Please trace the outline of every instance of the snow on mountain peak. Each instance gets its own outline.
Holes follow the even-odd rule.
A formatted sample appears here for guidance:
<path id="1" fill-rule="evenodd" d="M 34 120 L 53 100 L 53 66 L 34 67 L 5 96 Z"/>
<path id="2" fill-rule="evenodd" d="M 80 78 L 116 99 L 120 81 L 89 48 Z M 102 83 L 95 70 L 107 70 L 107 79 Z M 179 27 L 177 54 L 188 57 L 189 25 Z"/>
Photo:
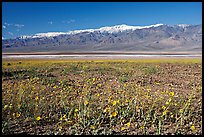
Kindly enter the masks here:
<path id="1" fill-rule="evenodd" d="M 129 26 L 125 24 L 121 24 L 123 25 L 119 25 L 107 27 L 103 27 L 97 30 L 104 32 L 115 33 L 124 31 L 129 30 L 143 29 L 146 28 L 157 27 L 162 25 L 164 24 L 159 24 L 147 26 Z"/>
<path id="2" fill-rule="evenodd" d="M 124 24 L 121 25 L 109 26 L 102 27 L 98 29 L 89 29 L 79 30 L 75 30 L 67 32 L 55 32 L 39 33 L 35 34 L 31 36 L 21 36 L 20 38 L 24 39 L 27 38 L 37 38 L 48 37 L 52 37 L 64 34 L 68 34 L 68 35 L 72 34 L 72 35 L 85 32 L 93 32 L 97 31 L 103 33 L 105 32 L 110 33 L 116 33 L 125 31 L 130 30 L 135 31 L 133 30 L 142 29 L 154 27 L 158 27 L 164 24 L 158 24 L 147 26 L 131 26 Z"/>
<path id="3" fill-rule="evenodd" d="M 67 34 L 63 32 L 49 32 L 47 33 L 38 33 L 31 37 L 35 38 L 46 37 L 52 37 L 64 34 Z"/>
<path id="4" fill-rule="evenodd" d="M 30 36 L 26 35 L 20 36 L 21 39 L 32 38 L 39 38 L 48 37 L 52 37 L 64 34 L 68 34 L 67 33 L 61 32 L 49 32 L 45 33 L 38 33 Z"/>
<path id="5" fill-rule="evenodd" d="M 191 25 L 185 24 L 178 24 L 177 26 L 184 28 L 189 26 Z"/>

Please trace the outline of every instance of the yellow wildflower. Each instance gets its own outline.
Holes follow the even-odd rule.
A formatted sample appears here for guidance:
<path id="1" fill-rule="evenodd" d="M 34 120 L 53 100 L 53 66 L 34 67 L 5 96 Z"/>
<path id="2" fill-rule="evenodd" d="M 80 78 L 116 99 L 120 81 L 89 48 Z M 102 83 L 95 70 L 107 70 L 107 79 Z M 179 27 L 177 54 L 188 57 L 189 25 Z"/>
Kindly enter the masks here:
<path id="1" fill-rule="evenodd" d="M 85 101 L 84 104 L 87 105 L 88 103 L 88 101 Z"/>
<path id="2" fill-rule="evenodd" d="M 147 92 L 150 92 L 152 90 L 149 88 L 148 87 Z"/>
<path id="3" fill-rule="evenodd" d="M 113 101 L 112 105 L 113 103 L 113 106 L 116 105 L 117 101 Z"/>
<path id="4" fill-rule="evenodd" d="M 174 96 L 174 92 L 170 92 L 169 94 L 170 96 Z"/>
<path id="5" fill-rule="evenodd" d="M 75 112 L 78 112 L 79 110 L 77 108 L 73 111 Z"/>
<path id="6" fill-rule="evenodd" d="M 112 113 L 111 116 L 112 117 L 113 117 L 117 116 L 118 112 L 116 111 Z"/>
<path id="7" fill-rule="evenodd" d="M 166 107 L 164 106 L 162 106 L 162 109 L 166 109 Z"/>
<path id="8" fill-rule="evenodd" d="M 65 115 L 64 113 L 63 118 L 66 118 L 66 114 Z"/>
<path id="9" fill-rule="evenodd" d="M 99 97 L 100 95 L 98 92 L 97 96 Z"/>
<path id="10" fill-rule="evenodd" d="M 155 82 L 156 86 L 157 85 L 161 84 L 159 82 Z"/>
<path id="11" fill-rule="evenodd" d="M 36 96 L 35 100 L 38 100 L 38 96 Z"/>
<path id="12" fill-rule="evenodd" d="M 110 110 L 110 108 L 108 107 L 104 109 L 104 112 L 109 112 Z"/>
<path id="13" fill-rule="evenodd" d="M 39 116 L 35 119 L 38 121 L 42 118 Z"/>
<path id="14" fill-rule="evenodd" d="M 129 122 L 125 124 L 126 126 L 130 127 L 130 122 Z"/>
<path id="15" fill-rule="evenodd" d="M 144 129 L 144 126 L 140 126 L 140 129 Z"/>
<path id="16" fill-rule="evenodd" d="M 108 98 L 108 102 L 111 102 L 112 98 L 111 96 L 109 97 Z"/>
<path id="17" fill-rule="evenodd" d="M 166 109 L 163 113 L 163 115 L 167 115 L 165 114 L 169 111 L 167 110 Z"/>
<path id="18" fill-rule="evenodd" d="M 193 124 L 191 127 L 192 132 L 193 131 L 195 130 L 195 126 Z"/>
<path id="19" fill-rule="evenodd" d="M 93 125 L 90 126 L 91 129 L 95 129 L 95 126 Z"/>
<path id="20" fill-rule="evenodd" d="M 9 106 L 7 105 L 5 105 L 4 108 L 5 109 Z"/>
<path id="21" fill-rule="evenodd" d="M 125 130 L 125 127 L 121 127 L 121 131 Z"/>
<path id="22" fill-rule="evenodd" d="M 60 126 L 59 129 L 60 132 L 62 130 L 62 126 Z"/>
<path id="23" fill-rule="evenodd" d="M 20 113 L 17 112 L 16 115 L 17 118 L 20 117 Z"/>
<path id="24" fill-rule="evenodd" d="M 13 107 L 11 103 L 9 106 L 10 109 Z"/>
<path id="25" fill-rule="evenodd" d="M 178 112 L 183 113 L 183 109 L 179 109 L 181 110 Z"/>
<path id="26" fill-rule="evenodd" d="M 168 101 L 164 104 L 168 105 L 170 103 Z"/>
<path id="27" fill-rule="evenodd" d="M 58 87 L 56 86 L 52 87 L 55 89 Z"/>
<path id="28" fill-rule="evenodd" d="M 61 116 L 60 120 L 61 122 L 63 118 Z"/>

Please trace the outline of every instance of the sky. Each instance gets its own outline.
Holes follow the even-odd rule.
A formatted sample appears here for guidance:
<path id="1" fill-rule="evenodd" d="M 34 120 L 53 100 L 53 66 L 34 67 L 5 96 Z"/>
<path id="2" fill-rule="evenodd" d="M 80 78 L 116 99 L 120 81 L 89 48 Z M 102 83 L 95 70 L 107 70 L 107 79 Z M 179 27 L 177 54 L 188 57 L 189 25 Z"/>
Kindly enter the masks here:
<path id="1" fill-rule="evenodd" d="M 37 33 L 52 32 L 66 32 L 74 30 L 89 29 L 94 29 L 106 26 L 111 26 L 124 24 L 134 26 L 146 26 L 159 23 L 171 25 L 180 24 L 202 24 L 202 2 L 2 2 L 2 38 L 5 39 L 13 38 L 24 35 L 32 35 Z"/>

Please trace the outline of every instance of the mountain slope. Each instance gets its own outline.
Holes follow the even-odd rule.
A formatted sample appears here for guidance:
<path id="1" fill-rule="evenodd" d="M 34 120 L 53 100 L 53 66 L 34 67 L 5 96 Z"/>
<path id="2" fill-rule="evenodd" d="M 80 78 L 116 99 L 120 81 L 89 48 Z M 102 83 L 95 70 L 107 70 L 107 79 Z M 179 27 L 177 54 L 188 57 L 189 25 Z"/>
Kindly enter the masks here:
<path id="1" fill-rule="evenodd" d="M 157 25 L 145 26 L 138 26 L 118 25 L 110 27 L 104 27 L 97 29 L 78 30 L 67 32 L 57 32 L 39 33 L 32 36 L 25 36 L 19 37 L 15 39 L 2 39 L 2 52 L 31 52 L 50 51 L 54 52 L 86 51 L 202 51 L 202 25 L 184 25 L 186 24 L 173 25 L 155 24 Z"/>

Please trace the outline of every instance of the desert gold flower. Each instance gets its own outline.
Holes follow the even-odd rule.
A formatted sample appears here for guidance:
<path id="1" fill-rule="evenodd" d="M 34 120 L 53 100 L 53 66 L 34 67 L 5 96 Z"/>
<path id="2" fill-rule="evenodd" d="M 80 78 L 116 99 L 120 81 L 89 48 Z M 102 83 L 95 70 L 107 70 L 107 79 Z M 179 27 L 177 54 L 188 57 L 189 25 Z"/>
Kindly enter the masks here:
<path id="1" fill-rule="evenodd" d="M 121 131 L 125 130 L 125 127 L 121 127 Z"/>
<path id="2" fill-rule="evenodd" d="M 20 106 L 22 105 L 18 104 L 18 108 L 22 107 Z"/>
<path id="3" fill-rule="evenodd" d="M 168 101 L 164 104 L 168 105 L 170 103 Z"/>
<path id="4" fill-rule="evenodd" d="M 156 86 L 157 85 L 161 84 L 159 82 L 155 82 Z"/>
<path id="5" fill-rule="evenodd" d="M 129 122 L 125 124 L 126 126 L 130 127 L 130 122 Z"/>
<path id="6" fill-rule="evenodd" d="M 38 121 L 42 118 L 39 116 L 35 118 L 37 119 L 36 120 Z"/>
<path id="7" fill-rule="evenodd" d="M 17 112 L 16 115 L 17 118 L 20 117 L 20 113 Z"/>
<path id="8" fill-rule="evenodd" d="M 170 92 L 169 94 L 170 96 L 174 96 L 174 92 Z"/>
<path id="9" fill-rule="evenodd" d="M 61 117 L 60 120 L 61 121 L 64 119 Z"/>
<path id="10" fill-rule="evenodd" d="M 66 118 L 66 114 L 65 115 L 64 113 L 63 118 Z"/>
<path id="11" fill-rule="evenodd" d="M 90 126 L 91 129 L 95 129 L 95 126 L 93 125 Z"/>
<path id="12" fill-rule="evenodd" d="M 109 96 L 108 99 L 109 103 L 112 99 L 112 96 Z"/>
<path id="13" fill-rule="evenodd" d="M 163 115 L 166 115 L 168 111 L 169 110 L 165 110 L 163 113 Z"/>
<path id="14" fill-rule="evenodd" d="M 99 97 L 100 95 L 98 92 L 97 96 Z"/>
<path id="15" fill-rule="evenodd" d="M 73 111 L 75 112 L 78 112 L 79 110 L 77 108 Z"/>
<path id="16" fill-rule="evenodd" d="M 38 96 L 36 96 L 35 100 L 38 100 Z"/>
<path id="17" fill-rule="evenodd" d="M 4 109 L 6 109 L 8 106 L 9 105 L 4 105 Z"/>
<path id="18" fill-rule="evenodd" d="M 112 117 L 116 117 L 118 113 L 117 111 L 116 111 L 112 113 L 111 116 Z"/>
<path id="19" fill-rule="evenodd" d="M 13 107 L 11 103 L 9 106 L 10 109 Z"/>
<path id="20" fill-rule="evenodd" d="M 109 106 L 108 108 L 107 106 L 104 110 L 104 112 L 109 112 L 110 110 Z"/>
<path id="21" fill-rule="evenodd" d="M 52 87 L 55 89 L 58 87 L 56 86 Z"/>
<path id="22" fill-rule="evenodd" d="M 85 101 L 84 104 L 87 105 L 88 103 L 88 101 Z"/>
<path id="23" fill-rule="evenodd" d="M 117 101 L 113 101 L 112 105 L 113 104 L 114 107 L 116 105 Z"/>
<path id="24" fill-rule="evenodd" d="M 144 126 L 140 126 L 140 129 L 144 129 Z"/>
<path id="25" fill-rule="evenodd" d="M 195 126 L 193 124 L 191 127 L 191 130 L 195 131 L 193 130 L 195 130 Z"/>
<path id="26" fill-rule="evenodd" d="M 183 113 L 183 109 L 180 109 L 179 112 L 182 113 Z"/>
<path id="27" fill-rule="evenodd" d="M 166 107 L 164 106 L 162 106 L 162 109 L 166 109 Z"/>
<path id="28" fill-rule="evenodd" d="M 146 90 L 149 92 L 152 90 L 149 88 Z"/>
<path id="29" fill-rule="evenodd" d="M 62 126 L 60 126 L 59 129 L 60 132 L 62 130 Z"/>

